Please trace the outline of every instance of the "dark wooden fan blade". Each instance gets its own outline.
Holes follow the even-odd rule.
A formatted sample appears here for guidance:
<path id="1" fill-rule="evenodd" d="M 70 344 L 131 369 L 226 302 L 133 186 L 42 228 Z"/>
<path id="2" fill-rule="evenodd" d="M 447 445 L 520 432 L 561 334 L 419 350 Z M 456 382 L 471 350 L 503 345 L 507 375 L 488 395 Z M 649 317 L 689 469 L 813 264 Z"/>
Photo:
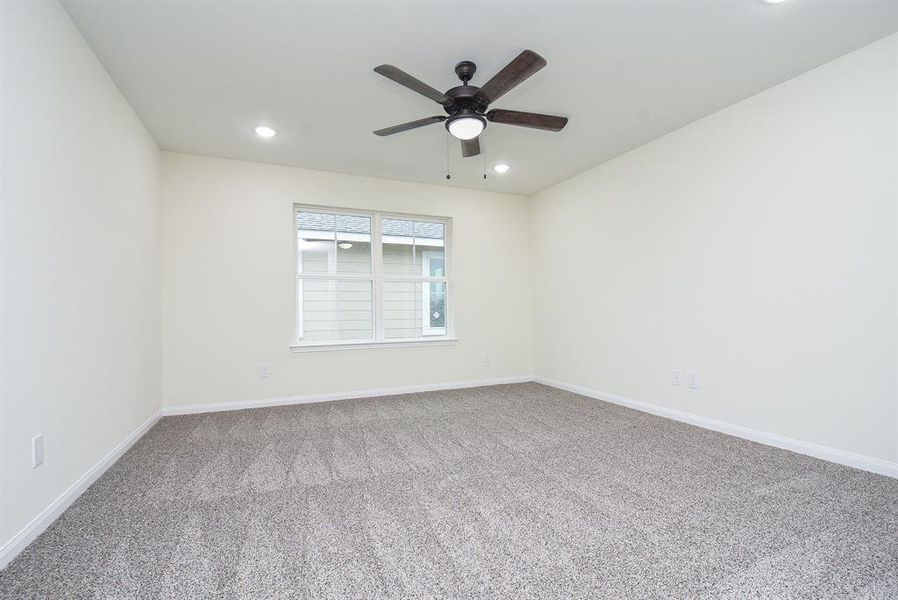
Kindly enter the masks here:
<path id="1" fill-rule="evenodd" d="M 509 110 L 495 109 L 488 112 L 486 115 L 490 122 L 520 126 L 558 132 L 564 128 L 568 121 L 567 117 L 562 117 L 542 114 Z"/>
<path id="2" fill-rule="evenodd" d="M 461 142 L 462 156 L 466 158 L 469 157 L 475 156 L 480 154 L 480 147 L 479 138 L 474 138 L 470 140 L 460 140 Z"/>
<path id="3" fill-rule="evenodd" d="M 449 99 L 441 92 L 394 66 L 385 64 L 374 68 L 375 72 L 396 82 L 404 86 L 441 104 L 449 103 Z"/>
<path id="4" fill-rule="evenodd" d="M 433 116 L 402 124 L 374 131 L 373 134 L 380 136 L 386 136 L 439 122 L 446 120 L 447 116 Z"/>
<path id="5" fill-rule="evenodd" d="M 475 97 L 488 103 L 492 103 L 500 97 L 537 72 L 548 64 L 545 59 L 531 50 L 525 50 L 514 59 L 478 90 Z"/>

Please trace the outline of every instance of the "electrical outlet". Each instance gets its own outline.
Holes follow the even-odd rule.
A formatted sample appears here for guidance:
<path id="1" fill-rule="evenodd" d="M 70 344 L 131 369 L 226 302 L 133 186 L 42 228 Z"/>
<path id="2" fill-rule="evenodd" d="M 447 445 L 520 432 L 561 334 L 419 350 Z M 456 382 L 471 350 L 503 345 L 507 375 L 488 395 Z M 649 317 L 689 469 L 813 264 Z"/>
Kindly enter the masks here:
<path id="1" fill-rule="evenodd" d="M 672 370 L 671 375 L 671 381 L 672 385 L 677 386 L 682 386 L 682 372 L 679 370 Z"/>
<path id="2" fill-rule="evenodd" d="M 700 385 L 699 384 L 699 378 L 697 373 L 693 371 L 687 373 L 687 379 L 688 387 L 695 390 L 699 389 Z"/>
<path id="3" fill-rule="evenodd" d="M 32 438 L 32 469 L 36 468 L 42 464 L 44 460 L 44 451 L 43 434 L 38 434 Z"/>
<path id="4" fill-rule="evenodd" d="M 259 365 L 258 370 L 258 374 L 259 378 L 269 378 L 270 376 L 269 366 L 267 365 Z"/>

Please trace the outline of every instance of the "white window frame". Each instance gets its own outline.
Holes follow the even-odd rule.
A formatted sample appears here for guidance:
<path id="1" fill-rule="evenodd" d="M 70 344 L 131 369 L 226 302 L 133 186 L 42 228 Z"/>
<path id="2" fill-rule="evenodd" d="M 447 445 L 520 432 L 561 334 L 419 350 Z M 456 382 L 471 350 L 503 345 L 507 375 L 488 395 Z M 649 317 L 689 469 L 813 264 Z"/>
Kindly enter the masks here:
<path id="1" fill-rule="evenodd" d="M 358 348 L 420 346 L 448 345 L 453 344 L 458 340 L 454 335 L 452 270 L 451 263 L 451 218 L 427 215 L 372 211 L 362 211 L 333 206 L 294 204 L 292 215 L 292 243 L 294 248 L 295 304 L 295 339 L 290 348 L 295 352 L 341 350 Z M 383 296 L 383 242 L 381 232 L 381 223 L 384 218 L 442 223 L 444 227 L 443 251 L 444 277 L 430 277 L 427 256 L 422 253 L 422 269 L 427 269 L 420 275 L 389 275 L 387 281 L 412 281 L 421 283 L 423 308 L 422 321 L 422 337 L 395 339 L 385 339 Z M 371 275 L 345 275 L 301 273 L 300 253 L 297 234 L 298 212 L 361 216 L 371 218 Z M 302 296 L 302 283 L 303 279 L 334 281 L 342 280 L 372 281 L 373 339 L 363 340 L 345 340 L 313 342 L 303 341 Z M 445 313 L 445 328 L 429 328 L 429 287 L 430 282 L 443 282 L 446 286 Z"/>

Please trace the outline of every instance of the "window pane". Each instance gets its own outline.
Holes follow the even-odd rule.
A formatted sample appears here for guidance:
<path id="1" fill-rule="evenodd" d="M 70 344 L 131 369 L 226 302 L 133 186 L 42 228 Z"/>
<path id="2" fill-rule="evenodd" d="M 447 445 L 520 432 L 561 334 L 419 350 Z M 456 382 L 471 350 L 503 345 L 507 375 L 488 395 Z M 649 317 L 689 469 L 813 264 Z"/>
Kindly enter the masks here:
<path id="1" fill-rule="evenodd" d="M 418 273 L 420 277 L 446 277 L 445 261 L 443 248 L 424 248 L 416 247 L 419 264 Z"/>
<path id="2" fill-rule="evenodd" d="M 371 219 L 367 217 L 350 215 L 337 215 L 335 220 L 337 243 L 337 272 L 341 274 L 360 274 L 369 275 L 371 271 Z"/>
<path id="3" fill-rule="evenodd" d="M 350 340 L 373 340 L 373 318 L 372 285 L 370 281 L 344 281 L 299 279 L 299 302 L 302 324 L 302 341 L 307 342 Z"/>
<path id="4" fill-rule="evenodd" d="M 445 237 L 445 225 L 440 222 L 435 222 L 386 218 L 382 219 L 382 238 L 385 276 L 434 277 L 445 277 L 444 249 Z M 439 264 L 429 264 L 432 259 L 440 260 Z"/>
<path id="5" fill-rule="evenodd" d="M 444 227 L 442 223 L 415 221 L 415 228 L 416 272 L 422 276 L 429 277 L 446 277 L 444 266 Z"/>
<path id="6" fill-rule="evenodd" d="M 384 281 L 384 330 L 386 339 L 415 338 L 426 336 L 439 336 L 446 335 L 447 286 L 445 282 L 393 281 Z"/>
<path id="7" fill-rule="evenodd" d="M 384 334 L 386 339 L 411 338 L 420 337 L 422 333 L 422 304 L 421 283 L 414 281 L 384 281 Z"/>
<path id="8" fill-rule="evenodd" d="M 311 212 L 298 212 L 297 217 L 299 259 L 298 264 L 300 273 L 313 274 L 356 274 L 369 275 L 371 271 L 371 218 L 363 216 L 319 213 Z"/>
<path id="9" fill-rule="evenodd" d="M 312 232 L 300 232 L 298 241 L 299 255 L 298 269 L 300 273 L 310 273 L 325 274 L 331 272 L 335 254 L 333 237 L 329 238 Z"/>
<path id="10" fill-rule="evenodd" d="M 381 223 L 383 250 L 383 268 L 385 276 L 394 276 L 398 275 L 411 276 L 417 275 L 418 271 L 415 267 L 414 248 L 414 222 L 396 219 L 384 218 Z"/>
<path id="11" fill-rule="evenodd" d="M 425 282 L 422 287 L 423 293 L 422 300 L 422 304 L 424 312 L 422 316 L 423 322 L 423 335 L 446 335 L 446 282 Z"/>

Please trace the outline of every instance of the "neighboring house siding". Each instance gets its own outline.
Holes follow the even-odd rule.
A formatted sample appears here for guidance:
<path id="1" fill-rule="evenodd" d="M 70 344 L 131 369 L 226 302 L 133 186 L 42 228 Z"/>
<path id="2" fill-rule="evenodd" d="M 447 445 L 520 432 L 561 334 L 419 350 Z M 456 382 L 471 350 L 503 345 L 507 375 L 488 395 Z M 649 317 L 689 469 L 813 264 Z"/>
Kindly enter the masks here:
<path id="1" fill-rule="evenodd" d="M 305 280 L 303 284 L 303 297 L 304 341 L 319 341 L 369 339 L 373 337 L 373 324 L 371 316 L 372 298 L 370 281 L 334 281 Z"/>
<path id="2" fill-rule="evenodd" d="M 373 339 L 372 302 L 372 290 L 370 281 L 336 281 L 302 280 L 303 339 L 310 342 L 323 341 L 365 339 Z M 336 273 L 341 274 L 370 274 L 370 245 L 365 242 L 354 242 L 350 249 L 337 248 L 335 253 L 331 251 L 330 257 L 326 252 L 303 252 L 303 273 L 328 273 L 329 261 L 335 261 Z M 333 240 L 323 244 L 333 247 Z"/>
<path id="3" fill-rule="evenodd" d="M 413 260 L 412 245 L 383 244 L 384 297 L 384 334 L 386 338 L 413 338 L 421 335 L 421 296 L 419 284 L 413 281 L 388 281 L 390 276 L 409 276 L 420 275 L 421 267 L 416 265 Z"/>
<path id="4" fill-rule="evenodd" d="M 331 281 L 303 280 L 303 304 L 304 342 L 373 338 L 372 307 L 372 289 L 368 281 Z M 422 295 L 419 283 L 412 281 L 388 281 L 384 282 L 384 323 L 385 337 L 393 339 L 416 337 L 422 335 Z M 411 245 L 385 244 L 383 248 L 384 277 L 416 275 L 422 273 L 421 256 L 413 262 Z M 351 250 L 338 249 L 336 264 L 337 273 L 358 273 L 366 271 L 360 265 L 368 266 L 368 244 L 355 242 Z M 327 273 L 328 261 L 325 253 L 313 254 L 306 252 L 303 256 L 303 271 L 307 273 Z"/>

